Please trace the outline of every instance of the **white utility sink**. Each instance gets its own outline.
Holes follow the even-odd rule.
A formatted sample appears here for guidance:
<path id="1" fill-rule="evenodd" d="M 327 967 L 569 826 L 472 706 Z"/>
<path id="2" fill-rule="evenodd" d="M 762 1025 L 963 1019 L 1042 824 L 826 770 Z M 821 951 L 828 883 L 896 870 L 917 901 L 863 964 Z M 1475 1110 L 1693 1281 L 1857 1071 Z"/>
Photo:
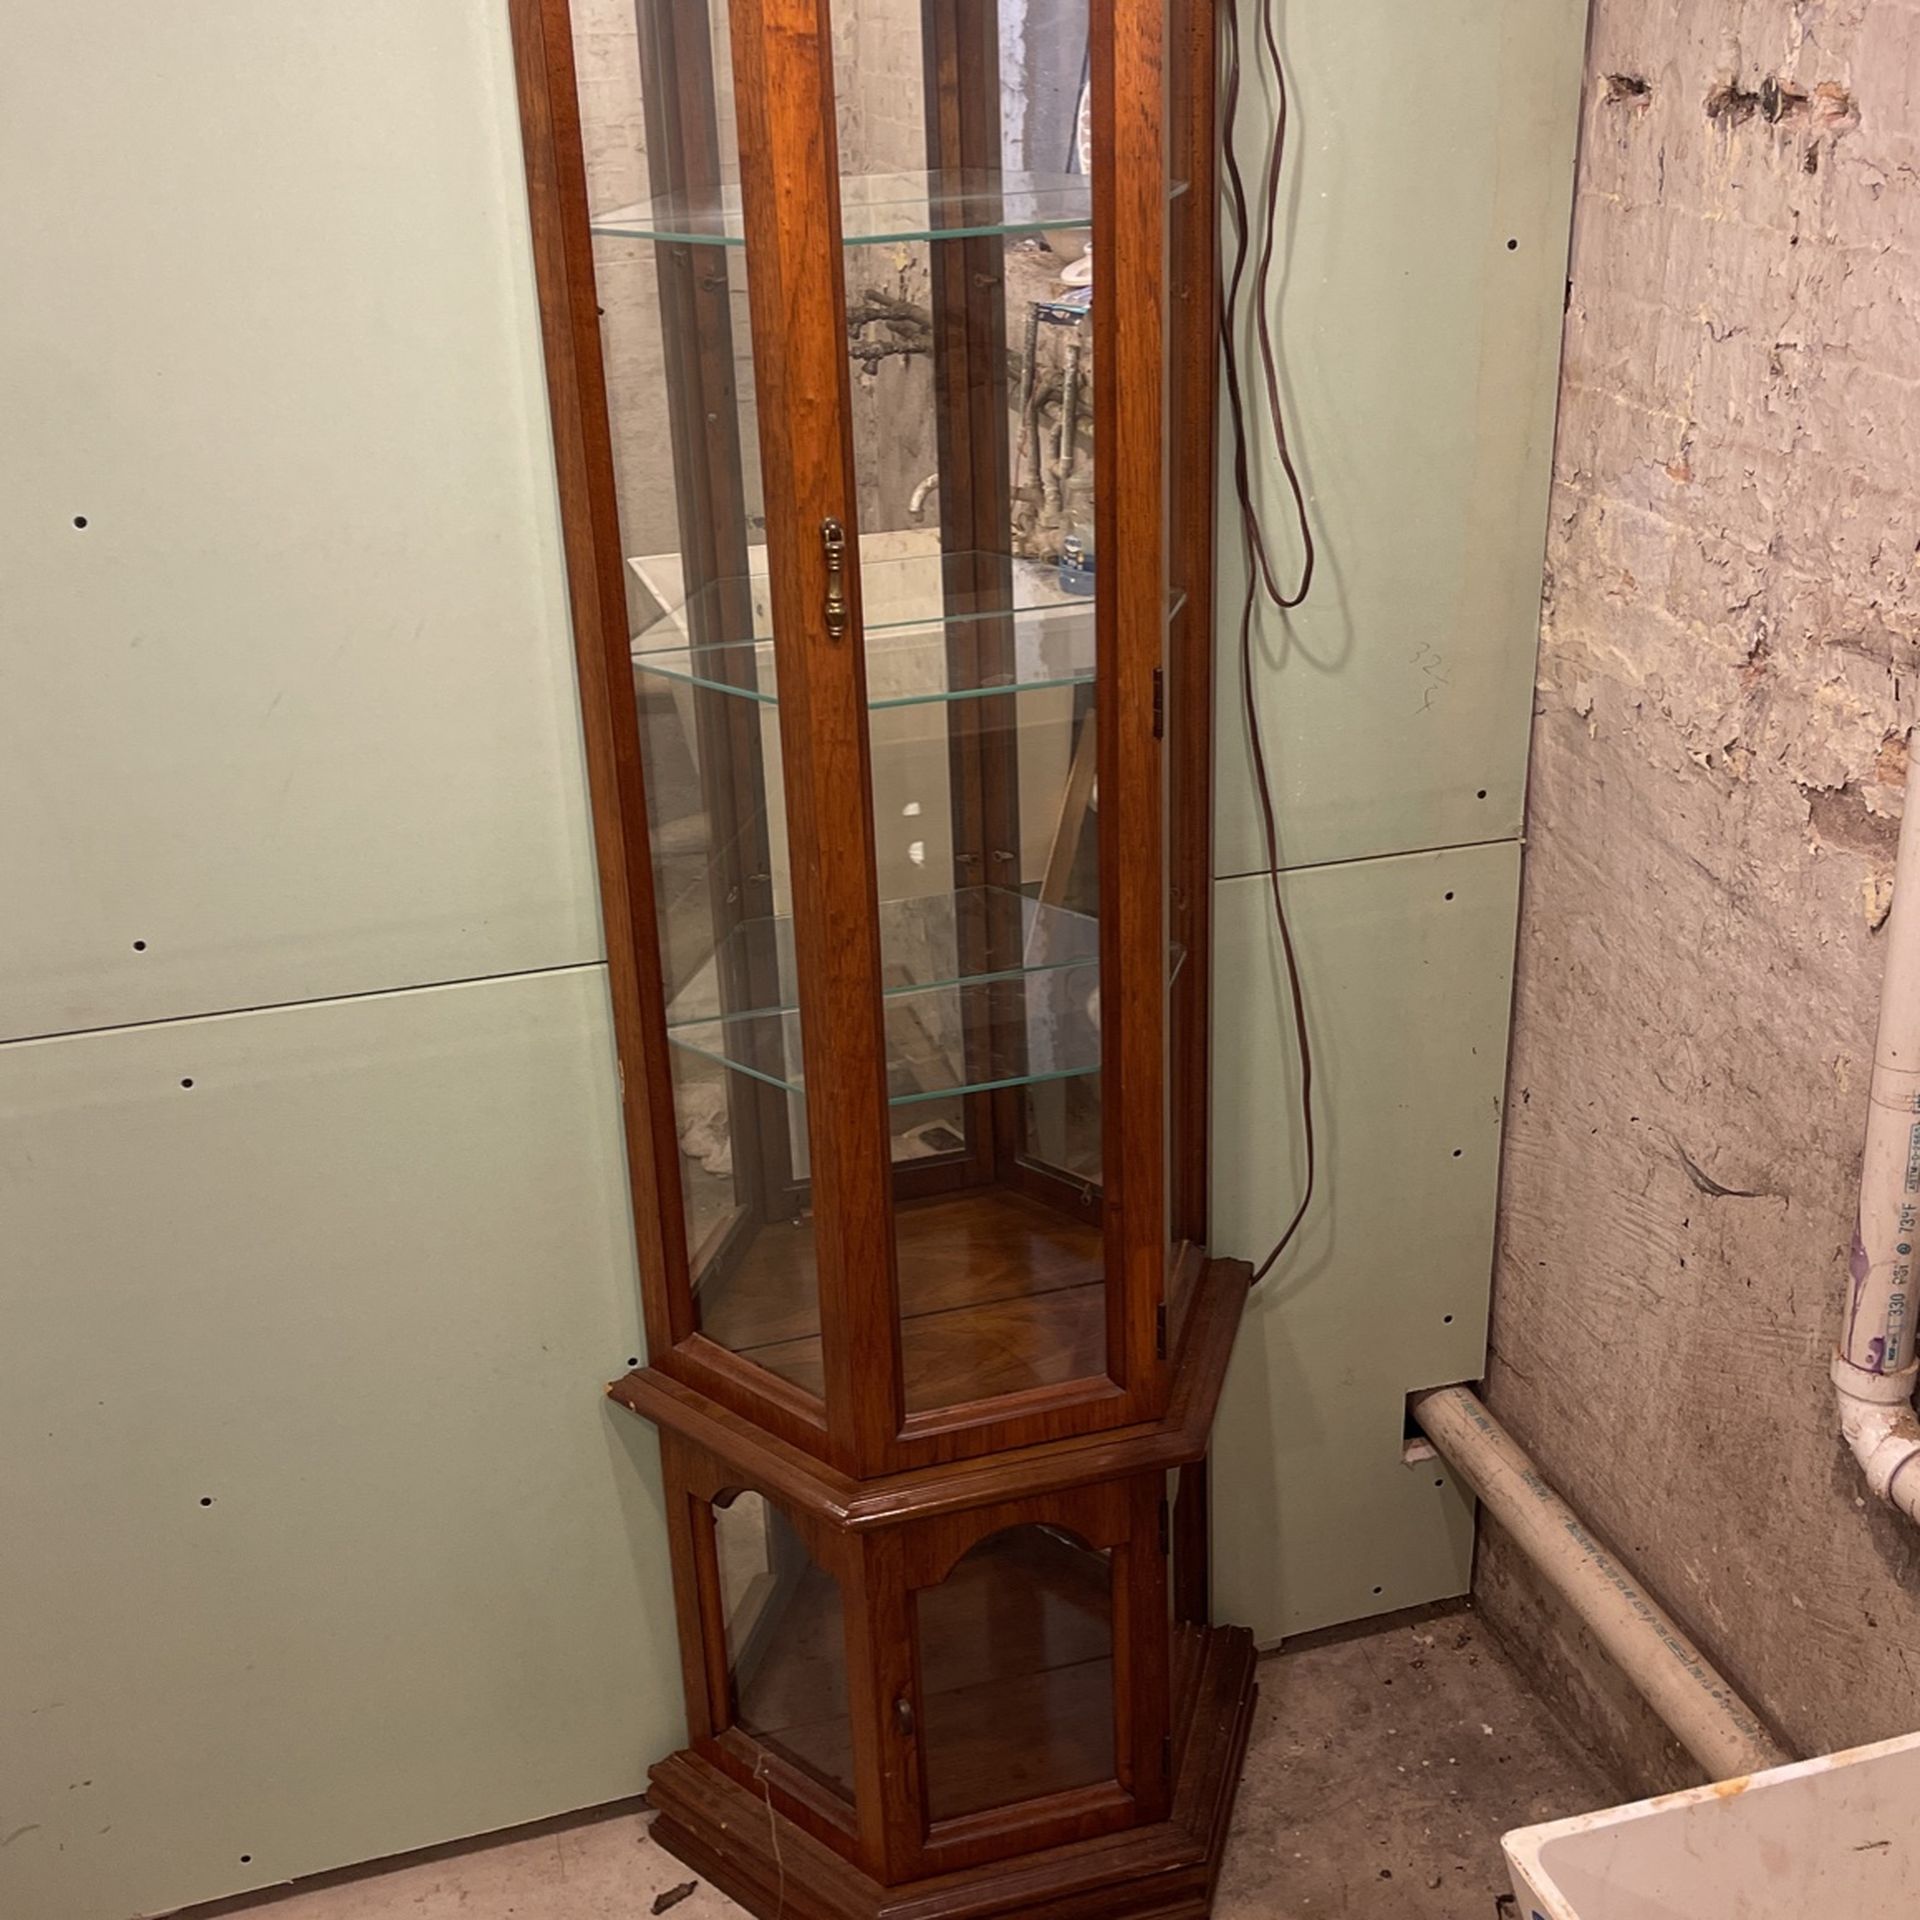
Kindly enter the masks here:
<path id="1" fill-rule="evenodd" d="M 1920 1900 L 1920 1734 L 1676 1794 L 1513 1832 L 1503 1841 L 1524 1920 L 1828 1920 L 1913 1920 Z"/>

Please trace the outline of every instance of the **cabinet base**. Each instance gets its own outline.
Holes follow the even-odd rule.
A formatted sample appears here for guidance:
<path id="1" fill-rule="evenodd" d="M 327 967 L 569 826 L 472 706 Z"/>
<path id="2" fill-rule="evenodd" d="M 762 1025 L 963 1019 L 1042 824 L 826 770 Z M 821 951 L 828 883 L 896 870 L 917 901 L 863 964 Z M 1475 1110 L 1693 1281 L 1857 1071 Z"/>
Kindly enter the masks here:
<path id="1" fill-rule="evenodd" d="M 652 1838 L 762 1920 L 1204 1920 L 1209 1913 L 1257 1695 L 1252 1637 L 1244 1629 L 1225 1627 L 1206 1630 L 1169 1820 L 1106 1837 L 1040 1850 L 963 1872 L 891 1886 L 874 1881 L 829 1848 L 772 1812 L 766 1802 L 692 1751 L 677 1753 L 651 1770 L 651 1799 L 659 1811 Z"/>

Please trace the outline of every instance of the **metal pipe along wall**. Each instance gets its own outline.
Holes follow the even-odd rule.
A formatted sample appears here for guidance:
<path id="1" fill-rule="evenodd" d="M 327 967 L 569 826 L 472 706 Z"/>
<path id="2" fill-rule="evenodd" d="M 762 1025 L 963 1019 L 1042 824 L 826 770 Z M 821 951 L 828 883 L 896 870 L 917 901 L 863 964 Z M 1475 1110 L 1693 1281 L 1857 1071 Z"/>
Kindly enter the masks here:
<path id="1" fill-rule="evenodd" d="M 1424 1432 L 1516 1542 L 1542 1577 L 1568 1603 L 1683 1746 L 1716 1781 L 1786 1764 L 1792 1757 L 1774 1741 L 1745 1702 L 1668 1615 L 1644 1594 L 1595 1539 L 1471 1390 L 1452 1386 L 1412 1396 L 1412 1414 Z"/>

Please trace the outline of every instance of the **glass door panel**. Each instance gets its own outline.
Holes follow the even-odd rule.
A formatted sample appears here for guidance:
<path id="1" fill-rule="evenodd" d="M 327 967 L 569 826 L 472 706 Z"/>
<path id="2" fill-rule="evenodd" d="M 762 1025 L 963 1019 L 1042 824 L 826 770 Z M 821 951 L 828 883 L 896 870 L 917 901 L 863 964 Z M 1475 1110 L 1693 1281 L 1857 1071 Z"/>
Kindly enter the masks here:
<path id="1" fill-rule="evenodd" d="M 737 205 L 739 171 L 727 0 L 654 0 L 623 12 L 575 10 L 582 130 L 619 512 L 634 691 L 669 1031 L 673 1105 L 690 1295 L 681 1318 L 730 1348 L 754 1357 L 819 1326 L 815 1270 L 788 1247 L 808 1209 L 807 1099 L 798 1074 L 801 1023 L 778 947 L 760 931 L 791 919 L 792 871 L 767 613 L 765 523 L 745 249 L 700 245 L 695 221 L 639 221 L 633 208 Z M 796 1368 L 787 1377 L 818 1392 L 817 1369 Z M 700 1044 L 714 1029 L 727 1033 L 728 1045 Z M 754 1019 L 769 1007 L 785 1009 L 777 1022 Z"/>
<path id="2" fill-rule="evenodd" d="M 933 1823 L 1114 1779 L 1116 1770 L 1112 1557 L 1057 1528 L 1030 1524 L 998 1533 L 971 1549 L 942 1583 L 916 1594 L 926 1818 Z"/>
<path id="3" fill-rule="evenodd" d="M 1108 1307 L 1100 1215 L 1101 978 L 1094 714 L 1098 676 L 1090 242 L 1093 206 L 1085 112 L 1089 49 L 1087 0 L 1011 12 L 955 1 L 840 0 L 833 10 L 836 98 L 876 869 L 887 993 L 888 1098 L 930 1122 L 894 1133 L 893 1195 L 904 1413 L 911 1417 L 1106 1375 Z M 919 988 L 933 964 L 884 931 L 939 923 L 954 979 Z M 910 175 L 923 225 L 873 217 Z"/>
<path id="4" fill-rule="evenodd" d="M 725 1632 L 731 1724 L 850 1802 L 854 1788 L 843 1596 L 837 1581 L 814 1561 L 788 1518 L 757 1493 L 743 1492 L 718 1502 L 713 1509 L 715 1558 Z"/>
<path id="5" fill-rule="evenodd" d="M 1099 366 L 1093 235 L 1109 211 L 1096 203 L 1090 91 L 1112 33 L 1083 0 L 1012 10 L 968 0 L 840 0 L 830 9 L 841 252 L 820 251 L 794 169 L 818 129 L 786 63 L 806 60 L 807 9 L 774 34 L 752 0 L 763 90 L 736 102 L 725 0 L 645 0 L 631 41 L 594 25 L 579 34 L 588 171 L 627 569 L 635 705 L 643 737 L 690 1291 L 675 1319 L 814 1396 L 872 1345 L 875 1291 L 856 1227 L 891 1199 L 901 1370 L 891 1408 L 910 1422 L 1038 1390 L 1138 1379 L 1140 1314 L 1109 1297 L 1124 1270 L 1104 1207 L 1119 1182 L 1107 1092 L 1120 1082 L 1102 1000 L 1117 1006 L 1114 848 L 1103 844 L 1102 754 L 1149 750 L 1112 747 L 1118 591 L 1098 548 L 1114 513 L 1096 482 L 1114 369 Z M 831 964 L 866 943 L 843 891 L 871 825 L 884 1123 L 866 1104 L 875 1061 L 853 985 L 868 967 Z M 759 314 L 762 383 L 793 401 L 761 445 L 747 267 L 751 226 L 762 286 L 809 285 L 803 310 Z M 845 520 L 859 669 L 851 676 L 814 573 Z M 843 759 L 822 750 L 863 704 L 870 788 L 850 818 Z M 1162 631 L 1175 606 L 1158 567 L 1124 612 L 1136 691 L 1143 607 Z M 826 453 L 820 397 L 839 389 L 851 468 Z M 1136 258 L 1156 224 L 1127 177 Z M 821 1270 L 846 1311 L 823 1330 Z M 845 304 L 843 330 L 817 285 L 823 267 Z M 739 127 L 756 133 L 744 192 Z M 1145 196 L 1163 221 L 1174 181 Z M 820 997 L 803 1009 L 803 953 Z M 1179 953 L 1146 948 L 1171 978 Z M 890 1192 L 865 1175 L 885 1155 Z M 862 1409 L 862 1458 L 878 1439 Z"/>

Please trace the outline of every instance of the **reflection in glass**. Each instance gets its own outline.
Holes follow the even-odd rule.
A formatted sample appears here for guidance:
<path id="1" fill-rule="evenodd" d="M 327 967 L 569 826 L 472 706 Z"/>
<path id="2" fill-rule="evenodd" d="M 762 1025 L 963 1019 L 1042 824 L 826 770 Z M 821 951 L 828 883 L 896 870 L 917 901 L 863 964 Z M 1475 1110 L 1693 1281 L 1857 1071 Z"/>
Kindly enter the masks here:
<path id="1" fill-rule="evenodd" d="M 734 1725 L 848 1800 L 854 1795 L 843 1604 L 838 1582 L 814 1562 L 788 1518 L 758 1494 L 744 1491 L 714 1510 L 716 1553 L 724 1617 Z"/>
<path id="2" fill-rule="evenodd" d="M 1111 1557 L 1054 1528 L 1028 1525 L 997 1534 L 973 1548 L 942 1583 L 916 1595 L 921 1677 L 921 1721 L 928 1817 L 933 1822 L 1109 1780 L 1115 1775 Z"/>
<path id="3" fill-rule="evenodd" d="M 1087 0 L 1034 0 L 1016 14 L 841 0 L 832 13 L 857 561 L 860 580 L 905 1407 L 912 1416 L 1107 1373 L 1102 1173 L 1096 481 Z M 728 28 L 724 1 L 709 8 L 647 8 L 577 28 L 588 180 L 614 438 L 695 1323 L 709 1337 L 815 1394 L 822 1382 L 806 1066 L 794 944 L 781 691 L 820 636 L 805 618 L 774 632 Z"/>
<path id="4" fill-rule="evenodd" d="M 789 914 L 791 871 L 777 714 L 758 697 L 762 663 L 731 643 L 754 634 L 765 601 L 753 578 L 765 539 L 745 254 L 649 242 L 595 218 L 595 258 L 633 654 L 663 975 L 681 1021 L 718 1021 L 781 1001 L 776 957 L 741 932 Z M 729 1285 L 762 1230 L 788 1227 L 807 1205 L 806 1099 L 797 1089 L 798 1011 L 780 1026 L 741 1030 L 730 1049 L 675 1048 L 670 1063 L 695 1322 L 720 1342 L 764 1337 L 724 1309 Z M 575 8 L 588 198 L 594 214 L 658 197 L 702 200 L 736 192 L 739 175 L 726 4 L 717 0 L 706 10 L 643 7 L 609 15 Z M 813 1271 L 792 1265 L 757 1276 L 763 1310 L 783 1323 L 818 1319 Z M 712 671 L 676 679 L 644 671 L 646 656 L 669 634 L 682 649 L 713 650 Z"/>
<path id="5" fill-rule="evenodd" d="M 964 9 L 920 16 L 869 0 L 846 0 L 834 10 L 838 132 L 849 232 L 870 230 L 871 182 L 919 168 L 935 182 L 966 181 L 966 200 L 929 199 L 921 232 L 893 223 L 894 244 L 848 246 L 845 271 L 866 647 L 878 906 L 883 925 L 929 925 L 928 902 L 965 898 L 977 906 L 953 919 L 959 989 L 914 990 L 932 958 L 902 955 L 886 1010 L 892 1102 L 944 1097 L 936 1151 L 896 1138 L 894 1215 L 906 1411 L 911 1416 L 1103 1376 L 1108 1362 L 1098 1169 L 1101 1028 L 1093 705 L 1099 668 L 1093 595 L 1095 450 L 1089 239 L 1093 200 L 1077 132 L 1088 53 L 1086 3 L 1034 6 L 1017 18 Z M 895 700 L 909 654 L 916 684 L 943 693 Z M 1049 964 L 1057 930 L 1072 928 L 1071 960 Z"/>

